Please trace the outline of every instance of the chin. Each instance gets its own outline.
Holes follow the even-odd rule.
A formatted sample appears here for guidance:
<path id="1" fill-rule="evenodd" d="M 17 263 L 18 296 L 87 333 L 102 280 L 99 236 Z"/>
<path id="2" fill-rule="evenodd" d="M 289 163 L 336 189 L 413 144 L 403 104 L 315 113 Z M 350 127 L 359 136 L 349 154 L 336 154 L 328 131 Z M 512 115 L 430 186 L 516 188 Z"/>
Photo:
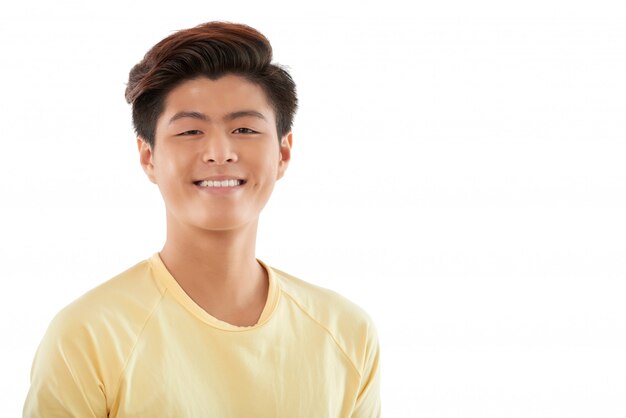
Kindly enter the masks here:
<path id="1" fill-rule="evenodd" d="M 232 216 L 225 216 L 221 217 L 212 217 L 209 219 L 198 220 L 198 222 L 194 222 L 194 225 L 200 229 L 211 231 L 224 231 L 238 229 L 246 226 L 250 224 L 251 221 L 240 218 Z"/>

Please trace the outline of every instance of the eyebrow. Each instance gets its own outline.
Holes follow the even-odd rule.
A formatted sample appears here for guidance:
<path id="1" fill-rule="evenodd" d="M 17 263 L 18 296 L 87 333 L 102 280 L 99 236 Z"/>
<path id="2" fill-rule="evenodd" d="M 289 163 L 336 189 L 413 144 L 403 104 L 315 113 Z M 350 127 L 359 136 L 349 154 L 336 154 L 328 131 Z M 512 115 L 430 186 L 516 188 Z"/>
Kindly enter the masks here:
<path id="1" fill-rule="evenodd" d="M 223 120 L 227 121 L 231 121 L 238 118 L 245 117 L 254 117 L 259 118 L 267 122 L 266 117 L 262 113 L 252 110 L 244 110 L 240 111 L 232 112 L 224 116 Z M 206 115 L 202 113 L 194 111 L 180 111 L 170 118 L 168 125 L 179 119 L 184 118 L 191 118 L 207 122 L 210 122 L 210 118 Z"/>

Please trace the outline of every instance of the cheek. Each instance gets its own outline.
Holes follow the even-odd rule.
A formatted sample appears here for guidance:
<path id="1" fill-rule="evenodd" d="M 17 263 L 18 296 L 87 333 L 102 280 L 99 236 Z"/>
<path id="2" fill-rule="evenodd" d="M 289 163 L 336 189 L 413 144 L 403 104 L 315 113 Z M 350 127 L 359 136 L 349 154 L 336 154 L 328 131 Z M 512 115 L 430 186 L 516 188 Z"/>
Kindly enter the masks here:
<path id="1" fill-rule="evenodd" d="M 263 162 L 264 170 L 265 173 L 273 177 L 275 176 L 277 171 L 279 162 L 278 153 L 275 154 L 269 151 L 265 154 L 266 156 Z"/>
<path id="2" fill-rule="evenodd" d="M 277 168 L 275 164 L 269 162 L 265 165 L 258 171 L 259 175 L 258 179 L 258 187 L 265 188 L 273 187 L 272 186 L 276 179 L 276 173 Z"/>
<path id="3" fill-rule="evenodd" d="M 188 172 L 191 165 L 186 159 L 179 155 L 177 158 L 162 158 L 157 161 L 155 173 L 156 174 L 158 183 L 165 188 L 173 188 L 183 184 L 189 176 Z"/>

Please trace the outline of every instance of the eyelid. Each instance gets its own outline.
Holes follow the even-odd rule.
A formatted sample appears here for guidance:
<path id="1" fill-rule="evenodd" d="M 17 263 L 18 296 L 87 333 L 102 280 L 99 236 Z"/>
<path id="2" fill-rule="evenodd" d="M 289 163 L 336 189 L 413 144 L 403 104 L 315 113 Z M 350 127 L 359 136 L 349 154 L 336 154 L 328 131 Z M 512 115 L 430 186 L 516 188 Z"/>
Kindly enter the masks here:
<path id="1" fill-rule="evenodd" d="M 250 128 L 244 127 L 240 127 L 238 128 L 237 128 L 233 131 L 235 132 L 241 129 L 250 131 L 252 132 L 243 132 L 243 134 L 247 134 L 260 133 Z"/>
<path id="2" fill-rule="evenodd" d="M 202 133 L 202 131 L 195 129 L 191 129 L 193 130 L 189 130 L 176 134 L 178 136 L 183 136 L 198 135 Z"/>

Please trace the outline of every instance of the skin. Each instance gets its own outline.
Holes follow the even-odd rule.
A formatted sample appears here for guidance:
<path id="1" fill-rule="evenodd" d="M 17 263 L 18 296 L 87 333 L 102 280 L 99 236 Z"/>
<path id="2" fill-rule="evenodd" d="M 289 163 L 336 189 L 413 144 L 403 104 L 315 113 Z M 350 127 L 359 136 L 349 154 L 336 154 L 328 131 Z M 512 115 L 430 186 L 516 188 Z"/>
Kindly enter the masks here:
<path id="1" fill-rule="evenodd" d="M 278 141 L 274 112 L 262 88 L 238 76 L 226 75 L 216 80 L 201 77 L 184 82 L 171 91 L 166 98 L 164 110 L 156 124 L 155 145 L 153 150 L 140 136 L 137 141 L 141 165 L 149 180 L 158 186 L 164 200 L 166 209 L 167 235 L 160 257 L 172 275 L 189 296 L 208 313 L 221 320 L 239 326 L 250 326 L 256 323 L 266 303 L 269 283 L 266 270 L 256 261 L 255 250 L 259 215 L 271 195 L 276 181 L 283 177 L 291 157 L 292 137 L 291 131 Z M 248 181 L 234 193 L 216 194 L 200 189 L 192 182 L 216 175 L 231 175 Z M 245 116 L 225 121 L 225 114 L 245 110 L 260 112 L 265 118 Z M 202 120 L 191 117 L 182 117 L 170 123 L 170 119 L 180 111 L 202 113 L 210 120 Z"/>

